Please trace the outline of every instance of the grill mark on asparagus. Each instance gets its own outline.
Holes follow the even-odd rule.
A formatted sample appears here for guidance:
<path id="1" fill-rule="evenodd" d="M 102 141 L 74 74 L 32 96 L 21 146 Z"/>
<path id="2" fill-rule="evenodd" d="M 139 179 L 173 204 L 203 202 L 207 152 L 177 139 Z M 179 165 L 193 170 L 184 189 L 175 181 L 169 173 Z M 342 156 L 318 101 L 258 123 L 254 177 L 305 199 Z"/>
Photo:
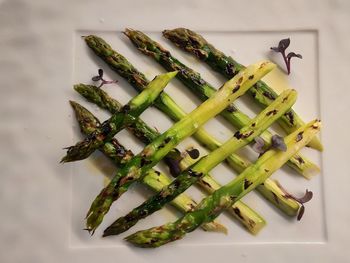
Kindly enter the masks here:
<path id="1" fill-rule="evenodd" d="M 229 112 L 232 113 L 238 110 L 232 105 L 230 105 L 225 109 Z"/>
<path id="2" fill-rule="evenodd" d="M 303 132 L 299 132 L 296 137 L 296 142 L 298 142 L 302 140 L 303 138 Z"/>
<path id="3" fill-rule="evenodd" d="M 166 137 L 162 143 L 158 146 L 158 149 L 164 148 L 166 144 L 170 142 L 171 140 L 171 138 L 170 137 Z"/>
<path id="4" fill-rule="evenodd" d="M 275 100 L 275 96 L 271 93 L 267 91 L 264 91 L 262 94 L 262 95 L 271 100 Z"/>
<path id="5" fill-rule="evenodd" d="M 150 164 L 152 161 L 145 158 L 141 158 L 141 163 L 140 161 L 141 166 L 144 166 Z"/>
<path id="6" fill-rule="evenodd" d="M 250 131 L 247 133 L 243 133 L 245 134 L 240 133 L 240 131 L 237 131 L 233 136 L 237 138 L 238 139 L 243 139 L 247 138 L 253 134 L 254 132 L 255 131 Z"/>
<path id="7" fill-rule="evenodd" d="M 210 188 L 211 190 L 212 188 L 212 186 L 207 182 L 203 180 L 202 181 L 201 180 L 202 184 L 206 185 L 205 186 Z"/>
<path id="8" fill-rule="evenodd" d="M 256 98 L 257 95 L 256 91 L 251 91 L 251 96 L 254 98 Z"/>
<path id="9" fill-rule="evenodd" d="M 236 215 L 241 219 L 244 220 L 244 218 L 241 214 L 241 212 L 239 208 L 238 207 L 234 207 L 233 210 Z"/>
<path id="10" fill-rule="evenodd" d="M 192 177 L 198 177 L 198 178 L 202 176 L 203 174 L 204 173 L 194 171 L 193 169 L 189 169 L 188 172 L 188 174 Z"/>
<path id="11" fill-rule="evenodd" d="M 127 114 L 130 110 L 131 109 L 129 105 L 128 104 L 124 105 L 121 109 L 121 112 L 125 114 Z"/>
<path id="12" fill-rule="evenodd" d="M 251 184 L 252 186 L 252 182 L 246 179 L 244 179 L 244 187 L 245 191 Z"/>
<path id="13" fill-rule="evenodd" d="M 295 156 L 295 158 L 299 163 L 300 164 L 304 164 L 305 162 L 302 157 L 298 156 Z"/>
<path id="14" fill-rule="evenodd" d="M 234 65 L 232 63 L 228 63 L 226 66 L 225 71 L 227 75 L 231 76 L 233 75 L 235 71 L 234 69 Z"/>
<path id="15" fill-rule="evenodd" d="M 242 134 L 238 131 L 236 132 L 235 132 L 233 136 L 237 138 L 237 139 L 241 139 L 242 138 Z"/>
<path id="16" fill-rule="evenodd" d="M 288 111 L 288 112 L 284 114 L 288 120 L 291 125 L 294 125 L 294 115 L 292 111 Z"/>
<path id="17" fill-rule="evenodd" d="M 240 88 L 240 85 L 236 85 L 232 91 L 232 94 L 236 93 Z"/>
<path id="18" fill-rule="evenodd" d="M 274 199 L 277 204 L 279 204 L 279 200 L 277 196 L 274 192 L 272 192 L 273 196 Z"/>
<path id="19" fill-rule="evenodd" d="M 248 219 L 248 223 L 251 228 L 254 228 L 256 224 L 255 221 L 251 220 L 253 219 Z"/>
<path id="20" fill-rule="evenodd" d="M 196 205 L 192 203 L 189 204 L 189 209 L 192 211 L 195 209 Z"/>
<path id="21" fill-rule="evenodd" d="M 276 115 L 278 111 L 275 109 L 273 110 L 272 110 L 266 113 L 266 116 L 275 115 Z"/>
<path id="22" fill-rule="evenodd" d="M 233 201 L 238 197 L 234 195 L 230 195 L 229 198 L 230 198 L 232 202 Z"/>

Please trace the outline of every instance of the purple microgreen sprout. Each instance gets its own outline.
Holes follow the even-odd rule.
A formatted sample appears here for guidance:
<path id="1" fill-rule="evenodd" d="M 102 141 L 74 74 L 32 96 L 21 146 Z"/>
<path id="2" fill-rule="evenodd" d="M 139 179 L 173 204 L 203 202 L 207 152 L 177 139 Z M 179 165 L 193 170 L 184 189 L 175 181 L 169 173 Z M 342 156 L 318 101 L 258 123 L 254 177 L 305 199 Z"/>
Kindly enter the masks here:
<path id="1" fill-rule="evenodd" d="M 286 55 L 286 49 L 289 47 L 290 43 L 290 38 L 286 38 L 288 39 L 282 39 L 279 43 L 277 47 L 271 47 L 271 51 L 272 50 L 276 52 L 281 53 L 283 58 L 286 65 L 288 75 L 290 74 L 291 70 L 291 59 L 292 57 L 296 57 L 302 59 L 302 55 L 301 54 L 297 54 L 293 52 L 291 52 Z"/>
<path id="2" fill-rule="evenodd" d="M 98 69 L 98 75 L 93 77 L 92 76 L 92 81 L 98 82 L 96 81 L 101 81 L 101 84 L 97 87 L 100 88 L 104 85 L 107 84 L 117 83 L 119 81 L 115 80 L 107 80 L 103 79 L 103 75 L 104 73 L 102 69 Z"/>
<path id="3" fill-rule="evenodd" d="M 181 174 L 182 169 L 181 171 L 180 162 L 182 160 L 178 160 L 170 157 L 165 157 L 165 159 L 164 159 L 169 169 L 170 174 L 174 177 L 176 177 Z"/>
<path id="4" fill-rule="evenodd" d="M 275 180 L 276 185 L 279 187 L 284 194 L 284 197 L 292 199 L 300 203 L 300 205 L 301 205 L 297 216 L 297 220 L 300 221 L 305 211 L 305 208 L 304 203 L 305 203 L 311 200 L 313 196 L 313 192 L 306 189 L 305 195 L 299 198 L 287 192 L 287 190 L 283 187 L 281 185 L 278 181 Z"/>
<path id="5" fill-rule="evenodd" d="M 260 154 L 263 154 L 265 152 L 264 148 L 265 144 L 264 140 L 260 137 L 256 137 L 255 139 L 254 137 L 255 142 L 253 146 L 252 145 L 252 149 L 256 152 Z"/>
<path id="6" fill-rule="evenodd" d="M 284 141 L 283 137 L 280 136 L 276 134 L 272 136 L 271 141 L 271 147 L 282 151 L 285 152 L 287 149 L 287 147 Z"/>
<path id="7" fill-rule="evenodd" d="M 176 149 L 174 149 L 174 152 L 170 152 L 164 159 L 164 160 L 167 165 L 169 169 L 170 174 L 174 177 L 178 176 L 181 173 L 182 169 L 180 163 L 183 158 L 182 154 Z"/>
<path id="8" fill-rule="evenodd" d="M 195 160 L 196 159 L 200 156 L 200 153 L 198 149 L 192 148 L 187 149 L 186 151 L 191 158 Z"/>

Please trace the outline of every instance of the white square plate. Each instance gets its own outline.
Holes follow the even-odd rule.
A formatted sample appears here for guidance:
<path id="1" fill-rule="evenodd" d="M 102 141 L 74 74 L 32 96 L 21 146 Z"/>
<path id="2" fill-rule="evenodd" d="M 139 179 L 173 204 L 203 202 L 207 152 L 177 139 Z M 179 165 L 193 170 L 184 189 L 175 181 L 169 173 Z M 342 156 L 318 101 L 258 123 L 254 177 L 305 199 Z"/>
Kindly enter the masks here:
<path id="1" fill-rule="evenodd" d="M 127 1 L 71 2 L 49 3 L 45 1 L 27 2 L 17 0 L 0 3 L 1 39 L 0 59 L 2 87 L 0 111 L 2 121 L 0 146 L 2 150 L 0 160 L 2 169 L 1 197 L 0 256 L 1 262 L 92 262 L 97 261 L 112 262 L 177 262 L 185 260 L 211 262 L 217 258 L 239 262 L 260 262 L 262 258 L 269 262 L 294 262 L 327 261 L 346 262 L 350 259 L 348 248 L 350 232 L 347 225 L 350 215 L 345 203 L 350 180 L 347 171 L 348 156 L 346 150 L 349 146 L 347 118 L 349 93 L 345 71 L 349 64 L 344 58 L 349 58 L 349 38 L 345 31 L 349 18 L 350 5 L 345 1 L 337 1 L 332 4 L 290 3 L 286 1 L 244 4 L 237 1 L 212 3 L 208 1 L 179 1 L 175 2 L 155 1 Z M 164 70 L 151 59 L 138 52 L 121 32 L 126 26 L 141 30 L 170 50 L 173 55 L 202 74 L 203 78 L 218 88 L 225 80 L 205 65 L 175 47 L 161 36 L 161 30 L 180 26 L 187 27 L 199 32 L 219 49 L 244 64 L 271 58 L 283 67 L 280 56 L 271 56 L 269 48 L 286 36 L 292 39 L 290 50 L 302 54 L 304 59 L 292 61 L 292 74 L 287 77 L 278 68 L 263 79 L 280 90 L 291 86 L 299 92 L 295 108 L 306 122 L 319 116 L 323 121 L 322 140 L 326 150 L 321 154 L 308 148 L 302 151 L 322 168 L 322 173 L 308 182 L 285 167 L 272 176 L 292 192 L 300 196 L 306 188 L 314 191 L 314 198 L 307 205 L 306 212 L 301 222 L 286 218 L 253 192 L 243 199 L 269 222 L 258 236 L 252 236 L 225 215 L 218 217 L 229 229 L 228 235 L 195 231 L 182 240 L 155 250 L 138 249 L 127 245 L 121 238 L 137 230 L 174 220 L 179 215 L 168 207 L 144 220 L 121 236 L 101 239 L 101 231 L 117 217 L 123 215 L 151 193 L 140 187 L 134 187 L 114 205 L 97 232 L 92 238 L 84 230 L 84 216 L 92 200 L 103 186 L 104 176 L 113 174 L 113 168 L 99 153 L 81 162 L 63 165 L 57 165 L 64 152 L 59 149 L 82 138 L 67 100 L 73 99 L 80 102 L 103 120 L 110 116 L 88 103 L 72 90 L 72 83 L 90 83 L 98 68 L 103 68 L 107 78 L 120 80 L 118 84 L 103 88 L 124 104 L 137 92 L 91 53 L 80 36 L 94 33 L 104 38 L 150 79 Z M 188 112 L 201 102 L 175 79 L 165 90 Z M 156 109 L 151 108 L 141 115 L 144 121 L 164 132 L 173 123 Z M 223 142 L 235 131 L 218 118 L 208 122 L 204 127 Z M 137 153 L 143 146 L 124 131 L 115 136 Z M 211 173 L 223 184 L 232 178 L 232 171 L 222 164 Z M 246 105 L 249 100 L 243 98 L 236 103 L 252 117 L 258 112 L 257 108 Z M 197 201 L 204 195 L 193 187 L 188 191 Z M 190 138 L 179 145 L 181 149 L 198 144 Z"/>

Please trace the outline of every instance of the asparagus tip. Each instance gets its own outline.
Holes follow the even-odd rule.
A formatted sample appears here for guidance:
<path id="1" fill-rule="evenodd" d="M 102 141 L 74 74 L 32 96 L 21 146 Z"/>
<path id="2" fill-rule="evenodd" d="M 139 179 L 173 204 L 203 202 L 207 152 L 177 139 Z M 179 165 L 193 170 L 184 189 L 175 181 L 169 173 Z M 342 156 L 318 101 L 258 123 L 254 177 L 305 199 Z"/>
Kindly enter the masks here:
<path id="1" fill-rule="evenodd" d="M 60 161 L 59 163 L 65 163 L 69 162 L 69 161 L 67 157 L 68 156 L 64 156 Z"/>
<path id="2" fill-rule="evenodd" d="M 70 105 L 74 108 L 79 105 L 78 103 L 72 100 L 69 100 Z"/>
<path id="3" fill-rule="evenodd" d="M 216 232 L 222 233 L 226 235 L 228 234 L 228 229 L 224 226 L 220 224 L 214 222 L 216 228 L 215 229 Z"/>
<path id="4" fill-rule="evenodd" d="M 95 230 L 91 230 L 87 228 L 82 229 L 85 231 L 88 231 L 91 237 L 93 234 L 94 236 Z"/>
<path id="5" fill-rule="evenodd" d="M 79 83 L 81 84 L 77 84 L 73 85 L 73 89 L 79 93 L 81 93 L 85 91 L 86 89 L 86 85 Z"/>
<path id="6" fill-rule="evenodd" d="M 125 28 L 125 31 L 121 32 L 124 34 L 129 37 L 131 33 L 135 31 L 134 29 L 129 28 Z"/>
<path id="7" fill-rule="evenodd" d="M 86 110 L 84 107 L 77 102 L 72 100 L 69 100 L 69 102 L 71 106 L 76 113 L 81 111 Z M 69 149 L 69 147 L 65 147 L 64 149 Z"/>
<path id="8" fill-rule="evenodd" d="M 112 227 L 107 227 L 104 231 L 102 237 L 108 237 L 106 236 L 116 235 L 120 233 L 121 233 L 123 232 L 119 232 L 119 233 L 115 231 Z"/>
<path id="9" fill-rule="evenodd" d="M 126 230 L 122 229 L 119 229 L 119 232 L 118 229 L 108 228 L 104 230 L 102 237 L 112 236 L 113 235 L 117 235 L 122 233 Z"/>
<path id="10" fill-rule="evenodd" d="M 307 146 L 321 152 L 323 152 L 324 148 L 322 144 L 317 137 L 313 137 L 315 138 L 311 140 Z"/>

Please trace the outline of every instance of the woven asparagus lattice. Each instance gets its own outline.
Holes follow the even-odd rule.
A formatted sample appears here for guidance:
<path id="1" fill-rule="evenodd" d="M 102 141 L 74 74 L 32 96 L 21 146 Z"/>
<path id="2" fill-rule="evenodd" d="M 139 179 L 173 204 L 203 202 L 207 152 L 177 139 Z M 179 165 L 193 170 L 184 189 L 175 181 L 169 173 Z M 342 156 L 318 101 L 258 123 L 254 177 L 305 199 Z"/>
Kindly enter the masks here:
<path id="1" fill-rule="evenodd" d="M 104 236 L 117 235 L 132 228 L 139 220 L 161 209 L 168 203 L 172 205 L 183 214 L 178 220 L 129 235 L 126 240 L 134 245 L 142 247 L 158 247 L 181 238 L 199 227 L 207 231 L 227 232 L 227 228 L 215 219 L 224 211 L 228 212 L 252 234 L 256 234 L 267 224 L 261 215 L 239 200 L 251 191 L 256 190 L 268 201 L 285 214 L 300 219 L 304 212 L 304 203 L 312 198 L 312 192 L 308 191 L 303 198 L 296 198 L 276 181 L 268 178 L 285 163 L 307 179 L 319 171 L 318 166 L 298 152 L 306 145 L 319 150 L 324 149 L 316 136 L 322 125 L 318 119 L 306 124 L 292 108 L 297 95 L 295 90 L 286 90 L 278 96 L 274 90 L 260 79 L 276 67 L 271 61 L 258 62 L 245 67 L 215 48 L 200 35 L 187 29 L 180 28 L 173 30 L 166 30 L 162 34 L 182 49 L 193 54 L 210 65 L 214 69 L 229 79 L 218 90 L 203 79 L 201 75 L 172 56 L 170 52 L 141 32 L 136 30 L 126 29 L 125 34 L 138 49 L 158 62 L 170 72 L 157 76 L 151 82 L 125 58 L 100 37 L 92 35 L 83 37 L 85 42 L 95 55 L 101 59 L 140 93 L 123 106 L 103 90 L 103 85 L 116 82 L 103 80 L 103 70 L 92 80 L 101 82 L 100 87 L 78 83 L 73 88 L 86 99 L 110 113 L 111 117 L 102 124 L 92 113 L 75 101 L 70 102 L 82 132 L 87 138 L 70 147 L 61 161 L 65 163 L 85 159 L 96 150 L 100 151 L 119 167 L 110 181 L 101 191 L 92 203 L 86 215 L 86 229 L 92 234 L 102 222 L 113 204 L 128 190 L 133 183 L 138 182 L 153 190 L 155 194 L 143 203 L 115 221 L 104 232 Z M 204 102 L 188 114 L 163 90 L 167 85 L 175 76 Z M 220 114 L 236 129 L 232 138 L 225 142 L 221 142 L 211 135 L 202 127 L 205 123 Z M 148 125 L 139 117 L 149 106 L 155 106 L 175 122 L 169 129 L 162 133 Z M 264 109 L 252 119 L 232 103 L 247 92 Z M 209 172 L 223 160 L 239 175 L 226 185 L 221 186 Z M 146 145 L 137 155 L 127 149 L 113 136 L 123 129 L 127 130 Z M 204 156 L 197 148 L 182 152 L 175 147 L 189 136 L 193 136 L 200 144 L 210 151 Z M 256 162 L 249 162 L 246 157 L 234 152 L 249 144 L 253 144 L 255 138 L 256 143 L 253 148 L 261 150 Z M 198 203 L 184 191 L 194 184 L 198 185 L 209 194 Z M 289 134 L 284 138 L 267 130 L 275 121 Z M 163 160 L 168 167 L 169 172 L 174 178 L 154 169 L 155 164 Z"/>

